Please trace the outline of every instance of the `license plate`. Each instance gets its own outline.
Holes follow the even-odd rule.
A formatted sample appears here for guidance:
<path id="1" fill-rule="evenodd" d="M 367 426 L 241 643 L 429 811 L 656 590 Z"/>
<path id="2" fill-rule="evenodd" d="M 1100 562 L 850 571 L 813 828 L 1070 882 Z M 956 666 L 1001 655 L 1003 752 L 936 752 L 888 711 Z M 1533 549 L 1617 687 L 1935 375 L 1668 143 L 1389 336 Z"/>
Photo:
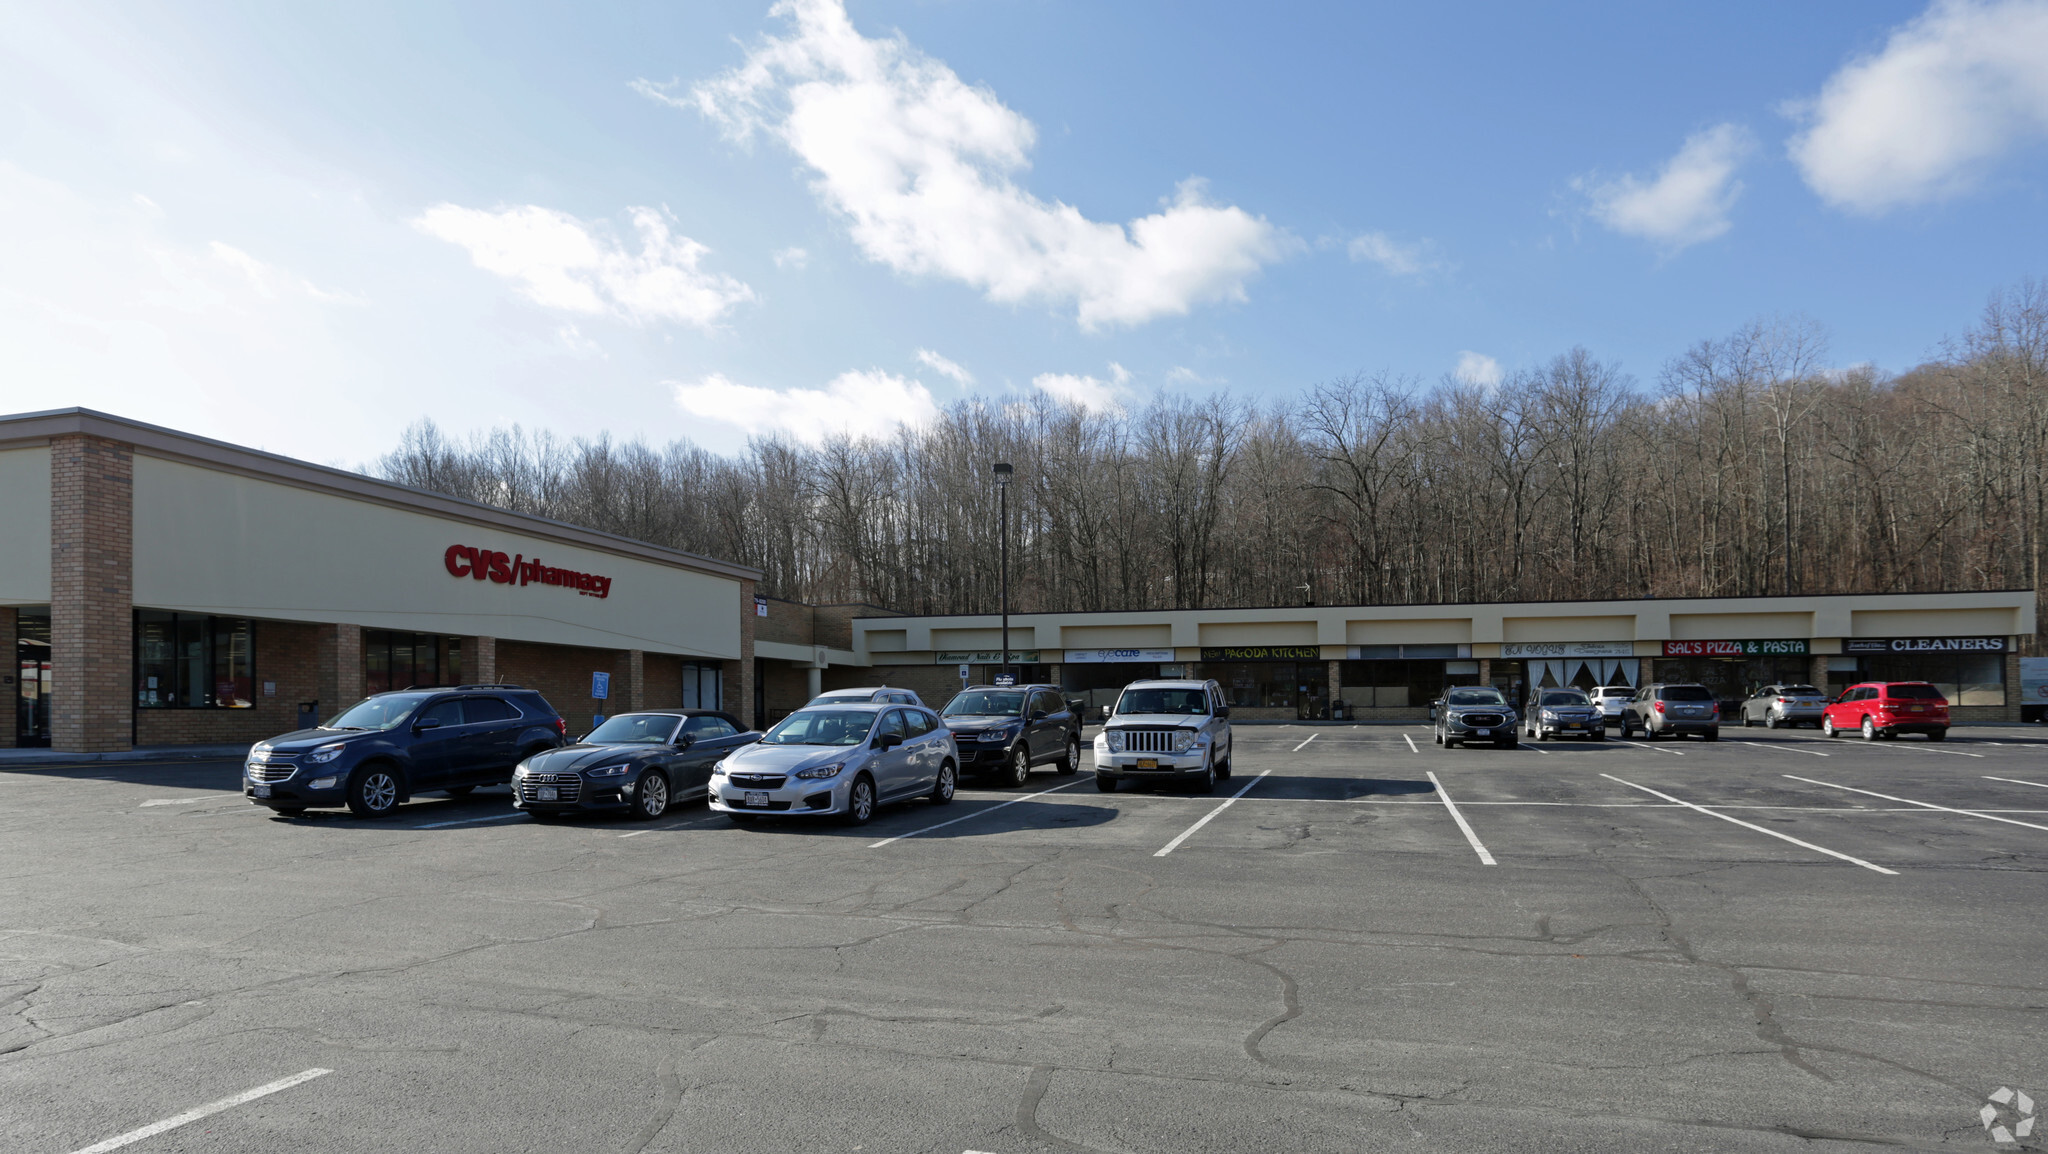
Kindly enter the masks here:
<path id="1" fill-rule="evenodd" d="M 1476 736 L 1490 736 L 1490 729 L 1481 729 L 1476 729 L 1473 731 Z"/>
<path id="2" fill-rule="evenodd" d="M 555 787 L 539 787 L 537 794 L 538 801 L 553 801 L 558 800 L 558 789 Z"/>
<path id="3" fill-rule="evenodd" d="M 1583 727 L 1583 723 L 1577 722 L 1571 722 L 1567 723 L 1567 728 L 1578 729 Z"/>
<path id="4" fill-rule="evenodd" d="M 759 792 L 749 791 L 744 793 L 743 805 L 749 807 L 759 807 L 766 808 L 769 804 L 769 799 L 766 792 Z"/>
<path id="5" fill-rule="evenodd" d="M 271 786 L 263 784 L 258 784 L 253 786 L 253 796 L 260 798 L 266 798 L 271 796 Z"/>
<path id="6" fill-rule="evenodd" d="M 1135 762 L 1135 768 L 1142 769 L 1155 769 L 1159 766 L 1157 759 L 1149 759 L 1140 759 Z"/>

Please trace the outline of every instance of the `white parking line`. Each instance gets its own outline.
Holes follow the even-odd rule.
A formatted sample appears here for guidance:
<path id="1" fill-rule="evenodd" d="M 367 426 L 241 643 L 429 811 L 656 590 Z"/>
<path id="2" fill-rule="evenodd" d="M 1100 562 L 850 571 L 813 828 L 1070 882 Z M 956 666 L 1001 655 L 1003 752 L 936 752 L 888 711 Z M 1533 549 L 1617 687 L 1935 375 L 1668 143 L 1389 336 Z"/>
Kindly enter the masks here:
<path id="1" fill-rule="evenodd" d="M 2041 825 L 1978 811 L 1959 809 L 1876 792 L 1787 774 L 1782 776 L 1795 780 L 1857 793 L 1927 809 L 1969 816 L 2031 828 L 2048 832 L 2048 825 Z"/>
<path id="2" fill-rule="evenodd" d="M 2042 788 L 2048 788 L 2048 784 L 2017 779 L 2010 779 L 1999 777 L 1991 777 L 1987 775 L 1986 779 L 2017 784 L 2022 784 Z"/>
<path id="3" fill-rule="evenodd" d="M 1293 748 L 1292 752 L 1298 752 L 1308 744 L 1316 739 L 1317 734 L 1311 734 L 1308 738 Z"/>
<path id="4" fill-rule="evenodd" d="M 1419 749 L 1411 736 L 1403 732 L 1402 736 L 1409 746 L 1412 752 L 1419 753 Z"/>
<path id="5" fill-rule="evenodd" d="M 207 1104 L 79 1150 L 72 1154 L 103 1154 L 236 1106 L 290 1088 L 332 1072 L 326 1068 L 312 1068 L 289 1077 Z"/>
<path id="6" fill-rule="evenodd" d="M 1625 740 L 1622 741 L 1622 747 L 1678 756 L 1684 756 L 1683 751 L 1665 749 L 1646 741 Z"/>
<path id="7" fill-rule="evenodd" d="M 418 825 L 405 828 L 420 830 L 444 828 L 456 826 L 527 819 L 527 814 L 516 812 L 511 814 L 504 814 Z"/>
<path id="8" fill-rule="evenodd" d="M 1014 798 L 995 806 L 917 830 L 871 843 L 867 848 L 880 848 L 894 842 L 911 838 L 994 812 L 1003 808 L 1072 787 L 1081 783 L 1075 780 L 1032 794 Z"/>
<path id="9" fill-rule="evenodd" d="M 1816 845 L 1774 830 L 1768 829 L 1629 781 L 1604 773 L 1600 776 L 1693 810 L 1841 860 L 1847 861 L 1882 874 L 1897 876 L 1897 872 L 1861 859 Z"/>
<path id="10" fill-rule="evenodd" d="M 1236 793 L 1201 818 L 1155 853 L 1154 857 L 1163 857 L 1168 855 L 1222 812 L 1233 804 L 1272 770 L 1266 770 L 1247 782 Z"/>
<path id="11" fill-rule="evenodd" d="M 1433 771 L 1427 771 L 1427 775 L 1436 789 L 1438 796 L 1484 865 L 1497 867 L 1497 862 L 1488 850 L 1480 841 L 1471 827 L 1453 802 Z"/>
<path id="12" fill-rule="evenodd" d="M 1827 757 L 1831 754 L 1815 750 L 1805 750 L 1785 743 L 1738 739 L 1734 743 L 1750 746 L 1803 753 L 1815 756 Z"/>
<path id="13" fill-rule="evenodd" d="M 1537 746 L 1517 741 L 1518 748 L 1534 751 L 1542 755 L 1549 755 L 1549 751 L 1543 749 Z"/>
<path id="14" fill-rule="evenodd" d="M 163 806 L 196 804 L 202 802 L 233 797 L 238 798 L 243 796 L 240 792 L 205 795 L 191 798 L 175 799 L 156 799 L 146 800 L 140 803 L 138 808 Z"/>

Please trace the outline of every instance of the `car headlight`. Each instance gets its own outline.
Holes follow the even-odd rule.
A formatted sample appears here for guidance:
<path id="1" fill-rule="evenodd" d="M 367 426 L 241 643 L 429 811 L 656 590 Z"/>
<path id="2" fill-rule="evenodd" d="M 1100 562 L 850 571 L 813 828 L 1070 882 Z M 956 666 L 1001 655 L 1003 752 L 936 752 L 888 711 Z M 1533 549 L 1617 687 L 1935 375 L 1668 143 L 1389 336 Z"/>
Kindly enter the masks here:
<path id="1" fill-rule="evenodd" d="M 711 772 L 712 776 L 725 776 L 727 773 L 726 761 L 722 759 L 712 765 Z"/>
<path id="2" fill-rule="evenodd" d="M 797 772 L 795 776 L 802 779 L 814 780 L 827 779 L 837 776 L 844 769 L 844 763 L 833 763 L 826 765 L 814 767 Z"/>
<path id="3" fill-rule="evenodd" d="M 1176 753 L 1185 753 L 1193 747 L 1196 741 L 1196 734 L 1192 731 L 1183 730 L 1176 733 L 1174 741 L 1174 746 Z"/>
<path id="4" fill-rule="evenodd" d="M 1559 719 L 1560 715 L 1554 711 L 1546 709 L 1541 711 L 1540 715 L 1543 720 L 1554 721 Z"/>
<path id="5" fill-rule="evenodd" d="M 1001 743 L 1009 736 L 1007 732 L 999 729 L 984 731 L 979 738 L 980 742 L 993 743 Z"/>
<path id="6" fill-rule="evenodd" d="M 1125 747 L 1125 736 L 1121 731 L 1111 730 L 1106 732 L 1106 738 L 1107 748 L 1113 753 L 1121 753 Z"/>
<path id="7" fill-rule="evenodd" d="M 345 743 L 336 742 L 318 747 L 306 757 L 306 761 L 311 764 L 322 764 L 330 762 L 339 756 L 345 748 Z"/>
<path id="8" fill-rule="evenodd" d="M 630 769 L 630 765 L 625 763 L 602 766 L 593 768 L 585 771 L 590 777 L 614 777 L 624 775 Z"/>

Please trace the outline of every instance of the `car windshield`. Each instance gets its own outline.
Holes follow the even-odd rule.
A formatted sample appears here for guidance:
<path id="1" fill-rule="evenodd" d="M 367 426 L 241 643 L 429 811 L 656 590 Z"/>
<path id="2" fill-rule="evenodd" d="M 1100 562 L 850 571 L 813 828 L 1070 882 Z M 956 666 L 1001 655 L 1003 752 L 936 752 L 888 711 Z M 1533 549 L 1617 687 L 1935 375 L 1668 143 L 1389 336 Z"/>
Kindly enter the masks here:
<path id="1" fill-rule="evenodd" d="M 1885 687 L 1884 696 L 1893 699 L 1916 700 L 1944 700 L 1936 688 L 1929 684 L 1896 684 Z"/>
<path id="2" fill-rule="evenodd" d="M 1715 700 L 1713 693 L 1705 686 L 1670 686 L 1663 689 L 1660 695 L 1662 700 L 1678 702 L 1706 702 Z"/>
<path id="3" fill-rule="evenodd" d="M 610 718 L 587 735 L 583 740 L 590 744 L 668 744 L 680 719 L 672 715 L 656 714 L 626 714 Z"/>
<path id="4" fill-rule="evenodd" d="M 1810 685 L 1788 685 L 1780 688 L 1779 693 L 1783 695 L 1794 696 L 1819 696 L 1821 692 L 1818 688 Z"/>
<path id="5" fill-rule="evenodd" d="M 1125 715 L 1148 714 L 1169 714 L 1200 715 L 1208 713 L 1206 690 L 1201 688 L 1137 688 L 1126 690 L 1120 697 L 1114 712 Z"/>
<path id="6" fill-rule="evenodd" d="M 979 715 L 984 716 L 1017 716 L 1022 714 L 1025 695 L 1022 691 L 982 691 L 978 690 L 959 693 L 941 712 L 947 716 Z"/>
<path id="7" fill-rule="evenodd" d="M 1556 690 L 1544 693 L 1541 699 L 1541 705 L 1548 707 L 1561 706 L 1583 706 L 1589 704 L 1588 698 L 1582 693 L 1575 691 Z"/>
<path id="8" fill-rule="evenodd" d="M 762 744 L 849 746 L 858 744 L 865 739 L 878 714 L 872 711 L 857 710 L 805 709 L 791 714 L 769 730 L 762 739 Z"/>
<path id="9" fill-rule="evenodd" d="M 423 702 L 434 695 L 429 693 L 399 693 L 380 695 L 363 700 L 320 726 L 327 729 L 386 730 L 396 728 Z"/>
<path id="10" fill-rule="evenodd" d="M 1476 705 L 1497 706 L 1505 705 L 1505 698 L 1498 690 L 1490 688 L 1461 688 L 1450 690 L 1446 696 L 1447 703 L 1454 706 Z"/>

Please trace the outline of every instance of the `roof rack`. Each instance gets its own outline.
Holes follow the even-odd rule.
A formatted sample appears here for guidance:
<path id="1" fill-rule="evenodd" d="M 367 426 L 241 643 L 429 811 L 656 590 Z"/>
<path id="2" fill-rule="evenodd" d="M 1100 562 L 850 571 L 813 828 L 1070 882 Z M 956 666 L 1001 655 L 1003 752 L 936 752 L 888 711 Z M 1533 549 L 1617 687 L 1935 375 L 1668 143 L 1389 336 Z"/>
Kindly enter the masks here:
<path id="1" fill-rule="evenodd" d="M 490 683 L 488 684 L 467 684 L 451 687 L 457 691 L 496 690 L 521 690 L 526 688 L 520 685 L 507 683 Z"/>

